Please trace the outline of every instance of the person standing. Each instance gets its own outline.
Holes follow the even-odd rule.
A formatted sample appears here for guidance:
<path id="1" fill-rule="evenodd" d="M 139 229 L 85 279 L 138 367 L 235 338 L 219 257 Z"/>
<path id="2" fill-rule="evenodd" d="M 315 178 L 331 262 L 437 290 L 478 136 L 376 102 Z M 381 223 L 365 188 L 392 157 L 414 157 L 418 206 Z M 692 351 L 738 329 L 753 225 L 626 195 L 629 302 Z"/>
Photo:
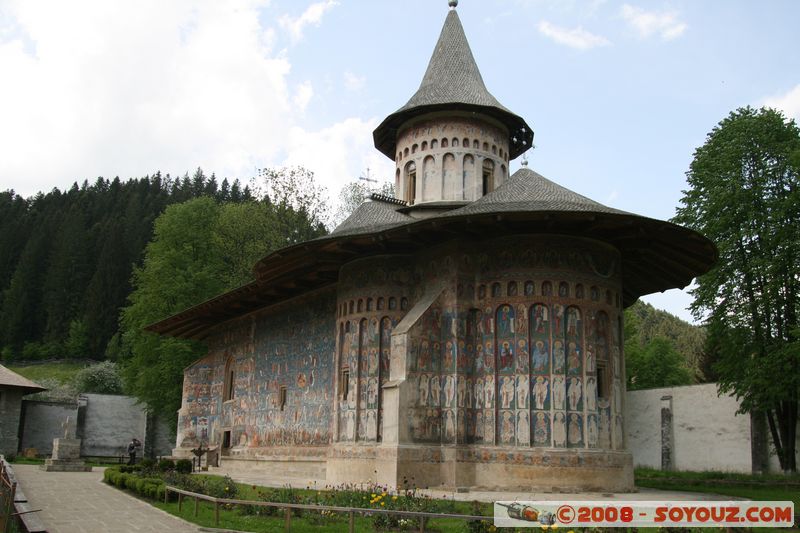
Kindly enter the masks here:
<path id="1" fill-rule="evenodd" d="M 129 460 L 128 464 L 133 466 L 136 462 L 136 456 L 137 448 L 141 446 L 140 441 L 134 437 L 128 445 L 127 450 L 129 456 Z"/>

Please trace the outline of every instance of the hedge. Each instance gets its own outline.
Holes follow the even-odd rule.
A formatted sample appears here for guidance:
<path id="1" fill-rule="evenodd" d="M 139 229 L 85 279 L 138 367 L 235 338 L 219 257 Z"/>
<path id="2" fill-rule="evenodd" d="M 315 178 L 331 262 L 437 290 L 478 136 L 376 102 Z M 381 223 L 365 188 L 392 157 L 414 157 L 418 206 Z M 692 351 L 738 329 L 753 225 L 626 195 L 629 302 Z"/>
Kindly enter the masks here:
<path id="1" fill-rule="evenodd" d="M 104 481 L 119 488 L 131 490 L 141 496 L 155 500 L 164 501 L 165 485 L 164 481 L 158 478 L 149 478 L 141 477 L 135 474 L 122 472 L 117 468 L 107 468 L 104 473 Z"/>

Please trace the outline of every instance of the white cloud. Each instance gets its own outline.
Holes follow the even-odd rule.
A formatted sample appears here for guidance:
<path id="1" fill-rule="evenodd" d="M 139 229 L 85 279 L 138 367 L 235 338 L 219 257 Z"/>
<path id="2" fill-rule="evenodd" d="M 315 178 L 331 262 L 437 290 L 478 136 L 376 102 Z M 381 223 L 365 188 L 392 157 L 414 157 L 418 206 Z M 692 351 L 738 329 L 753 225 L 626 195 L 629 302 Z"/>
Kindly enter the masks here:
<path id="1" fill-rule="evenodd" d="M 581 27 L 570 29 L 558 27 L 544 20 L 539 23 L 538 28 L 539 32 L 548 37 L 557 43 L 579 50 L 586 50 L 597 47 L 609 45 L 610 41 L 604 37 L 590 33 Z"/>
<path id="2" fill-rule="evenodd" d="M 686 23 L 681 20 L 676 12 L 672 11 L 654 12 L 656 11 L 647 11 L 638 7 L 626 4 L 621 7 L 620 12 L 622 16 L 636 31 L 641 38 L 647 38 L 657 33 L 664 40 L 670 40 L 678 37 L 683 34 L 688 27 Z"/>
<path id="3" fill-rule="evenodd" d="M 368 165 L 375 170 L 392 164 L 371 146 L 373 124 L 351 119 L 319 132 L 302 130 L 305 110 L 314 97 L 312 81 L 291 82 L 289 52 L 273 50 L 274 31 L 260 22 L 266 0 L 235 0 L 231 3 L 212 0 L 145 0 L 132 4 L 110 4 L 106 0 L 40 1 L 17 0 L 4 4 L 0 35 L 0 63 L 4 82 L 0 84 L 0 189 L 13 189 L 24 196 L 100 176 L 140 177 L 159 170 L 176 176 L 199 167 L 223 177 L 248 180 L 258 168 L 289 163 L 311 166 L 336 194 L 339 183 L 358 176 Z"/>
<path id="4" fill-rule="evenodd" d="M 344 80 L 345 88 L 350 91 L 359 91 L 365 87 L 366 81 L 366 76 L 359 76 L 349 71 L 344 72 Z"/>
<path id="5" fill-rule="evenodd" d="M 764 99 L 763 104 L 765 106 L 775 108 L 783 111 L 786 116 L 800 121 L 800 83 L 784 94 L 777 95 Z"/>
<path id="6" fill-rule="evenodd" d="M 289 32 L 293 42 L 301 41 L 305 27 L 309 25 L 319 26 L 325 13 L 340 3 L 336 0 L 326 0 L 312 4 L 298 17 L 292 17 L 289 15 L 284 15 L 278 20 L 281 27 Z"/>
<path id="7" fill-rule="evenodd" d="M 304 112 L 314 93 L 313 87 L 310 81 L 305 81 L 299 85 L 293 98 L 293 102 L 300 112 Z"/>

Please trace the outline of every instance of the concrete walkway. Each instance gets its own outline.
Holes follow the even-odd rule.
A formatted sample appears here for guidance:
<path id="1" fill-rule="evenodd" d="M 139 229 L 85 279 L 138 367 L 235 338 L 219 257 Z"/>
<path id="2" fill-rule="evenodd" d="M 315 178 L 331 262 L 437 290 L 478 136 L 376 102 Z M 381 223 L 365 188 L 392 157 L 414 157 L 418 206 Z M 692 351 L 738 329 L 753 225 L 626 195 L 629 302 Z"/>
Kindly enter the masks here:
<path id="1" fill-rule="evenodd" d="M 81 473 L 44 472 L 36 465 L 12 465 L 18 482 L 22 487 L 32 509 L 43 509 L 38 514 L 49 533 L 84 533 L 171 532 L 186 533 L 199 531 L 198 527 L 175 517 L 102 482 L 103 468 L 95 468 L 93 472 Z"/>

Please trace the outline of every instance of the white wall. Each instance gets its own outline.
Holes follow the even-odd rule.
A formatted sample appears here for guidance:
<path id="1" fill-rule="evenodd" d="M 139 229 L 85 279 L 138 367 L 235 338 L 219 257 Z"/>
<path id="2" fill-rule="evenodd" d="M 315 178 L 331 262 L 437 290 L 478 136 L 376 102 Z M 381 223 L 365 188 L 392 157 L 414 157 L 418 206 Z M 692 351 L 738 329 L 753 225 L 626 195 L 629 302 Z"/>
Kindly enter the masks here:
<path id="1" fill-rule="evenodd" d="M 672 395 L 674 447 L 673 452 L 675 469 L 681 470 L 714 470 L 744 472 L 749 473 L 751 469 L 750 430 L 750 415 L 737 415 L 738 404 L 732 396 L 718 396 L 716 383 L 634 391 L 627 392 L 627 403 L 628 449 L 633 453 L 635 466 L 661 467 L 661 397 Z"/>
<path id="2" fill-rule="evenodd" d="M 677 470 L 717 470 L 751 473 L 751 439 L 749 414 L 737 415 L 738 403 L 731 395 L 717 396 L 717 384 L 707 384 L 633 391 L 629 391 L 626 398 L 627 446 L 634 456 L 634 465 L 661 468 L 661 397 L 672 395 L 674 449 L 674 465 Z M 769 471 L 780 472 L 779 462 L 772 444 L 772 437 L 768 433 L 769 451 Z M 800 424 L 797 431 L 800 442 Z M 800 459 L 800 448 L 796 455 Z"/>

